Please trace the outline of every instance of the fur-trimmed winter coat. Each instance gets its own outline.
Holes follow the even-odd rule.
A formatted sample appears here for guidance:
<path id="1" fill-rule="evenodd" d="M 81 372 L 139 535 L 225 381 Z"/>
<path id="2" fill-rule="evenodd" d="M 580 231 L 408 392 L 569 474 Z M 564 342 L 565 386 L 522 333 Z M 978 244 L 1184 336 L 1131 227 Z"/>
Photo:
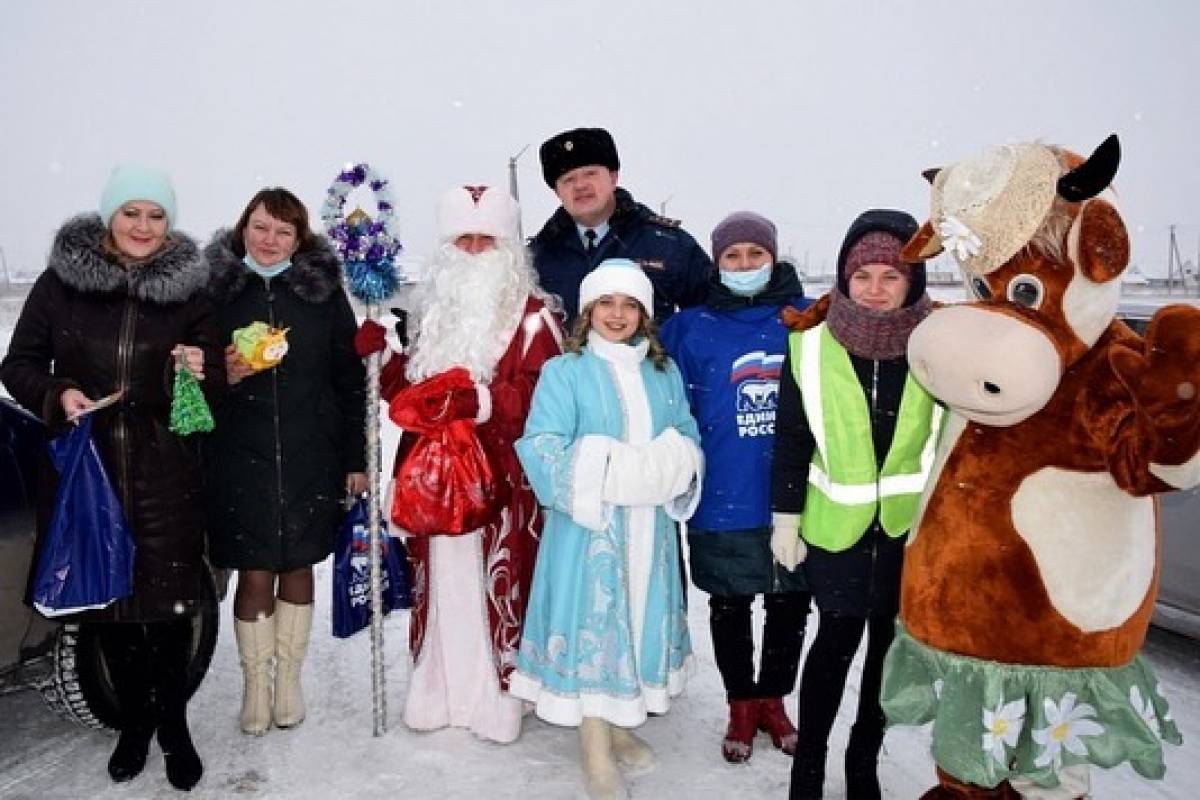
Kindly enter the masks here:
<path id="1" fill-rule="evenodd" d="M 174 371 L 170 351 L 179 343 L 201 346 L 205 355 L 205 379 L 201 385 L 212 403 L 225 388 L 224 366 L 210 304 L 202 291 L 208 277 L 195 241 L 176 232 L 159 252 L 146 261 L 126 268 L 104 246 L 108 231 L 97 214 L 87 214 L 68 220 L 56 234 L 47 267 L 29 292 L 0 371 L 5 386 L 20 404 L 43 417 L 55 434 L 66 427 L 60 399 L 65 390 L 75 387 L 94 400 L 124 389 L 124 396 L 116 405 L 94 412 L 93 436 L 103 462 L 121 500 L 136 543 L 133 595 L 102 610 L 86 613 L 86 619 L 145 622 L 166 619 L 195 612 L 202 580 L 208 580 L 203 560 L 204 538 L 200 472 L 196 442 L 170 434 L 168 424 Z M 39 487 L 39 539 L 49 521 L 58 477 L 46 459 Z"/>
<path id="2" fill-rule="evenodd" d="M 357 321 L 340 282 L 340 266 L 328 242 L 319 238 L 293 256 L 291 267 L 268 282 L 247 268 L 229 230 L 218 231 L 203 253 L 211 271 L 208 289 L 214 303 L 221 343 L 230 344 L 233 331 L 258 321 L 287 330 L 288 352 L 277 367 L 253 374 L 231 388 L 223 403 L 215 410 L 217 428 L 204 442 L 206 488 L 211 558 L 216 566 L 282 572 L 321 562 L 332 550 L 347 473 L 364 471 L 364 368 L 352 345 Z"/>

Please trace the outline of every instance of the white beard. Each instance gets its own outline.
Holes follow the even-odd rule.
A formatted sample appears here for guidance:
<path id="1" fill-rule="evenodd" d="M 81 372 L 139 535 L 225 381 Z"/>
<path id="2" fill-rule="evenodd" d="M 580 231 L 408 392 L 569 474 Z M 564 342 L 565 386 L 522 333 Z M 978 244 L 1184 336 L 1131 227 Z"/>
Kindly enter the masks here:
<path id="1" fill-rule="evenodd" d="M 466 368 L 476 382 L 489 383 L 520 324 L 528 298 L 537 284 L 523 245 L 498 239 L 495 248 L 476 255 L 468 254 L 450 243 L 442 244 L 433 254 L 426 270 L 425 280 L 413 299 L 418 321 L 406 368 L 406 377 L 413 382 L 421 381 L 457 366 Z"/>

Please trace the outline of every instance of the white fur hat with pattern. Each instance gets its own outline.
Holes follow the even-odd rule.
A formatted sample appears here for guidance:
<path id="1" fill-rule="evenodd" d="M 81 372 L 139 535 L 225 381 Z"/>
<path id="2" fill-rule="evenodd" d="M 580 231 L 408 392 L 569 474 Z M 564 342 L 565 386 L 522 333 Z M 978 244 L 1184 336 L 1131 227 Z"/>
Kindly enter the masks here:
<path id="1" fill-rule="evenodd" d="M 519 207 L 506 190 L 494 187 L 466 185 L 453 187 L 443 194 L 438 204 L 438 232 L 441 242 L 451 242 L 465 234 L 480 234 L 513 241 L 519 241 Z"/>

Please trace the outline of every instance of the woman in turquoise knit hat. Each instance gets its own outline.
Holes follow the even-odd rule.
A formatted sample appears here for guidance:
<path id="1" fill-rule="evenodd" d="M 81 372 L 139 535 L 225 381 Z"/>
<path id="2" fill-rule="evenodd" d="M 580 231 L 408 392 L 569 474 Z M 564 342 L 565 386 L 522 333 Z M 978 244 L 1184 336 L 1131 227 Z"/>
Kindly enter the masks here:
<path id="1" fill-rule="evenodd" d="M 186 724 L 187 668 L 192 646 L 192 616 L 199 612 L 204 581 L 212 581 L 204 562 L 204 523 L 200 497 L 201 480 L 196 445 L 168 430 L 173 369 L 190 369 L 210 400 L 224 391 L 225 375 L 211 309 L 202 292 L 207 276 L 196 242 L 175 229 L 176 201 L 170 178 L 159 170 L 129 164 L 116 168 L 104 189 L 97 212 L 68 219 L 56 234 L 47 267 L 32 287 L 16 325 L 0 376 L 16 401 L 45 420 L 52 433 L 62 432 L 80 414 L 93 413 L 93 440 L 122 507 L 136 545 L 133 594 L 104 608 L 78 614 L 78 620 L 94 624 L 121 713 L 120 736 L 107 768 L 114 782 L 130 781 L 143 770 L 151 738 L 157 733 L 170 783 L 187 791 L 200 780 L 203 769 Z M 39 534 L 50 520 L 56 480 L 47 464 L 39 490 Z M 115 402 L 93 410 L 99 400 L 116 396 Z"/>

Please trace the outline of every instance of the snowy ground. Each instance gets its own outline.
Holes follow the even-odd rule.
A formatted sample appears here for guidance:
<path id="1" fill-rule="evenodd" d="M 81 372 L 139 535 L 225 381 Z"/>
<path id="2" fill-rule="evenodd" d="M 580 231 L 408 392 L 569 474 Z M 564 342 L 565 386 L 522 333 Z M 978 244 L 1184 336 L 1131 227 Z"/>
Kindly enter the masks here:
<path id="1" fill-rule="evenodd" d="M 372 737 L 369 639 L 366 632 L 343 642 L 329 634 L 329 562 L 319 566 L 318 615 L 304 677 L 310 716 L 300 728 L 253 738 L 241 734 L 236 724 L 242 678 L 230 629 L 228 601 L 221 610 L 223 627 L 210 673 L 189 708 L 193 734 L 207 771 L 192 796 L 198 798 L 568 798 L 578 796 L 578 770 L 574 732 L 527 717 L 521 739 L 508 746 L 487 743 L 459 730 L 417 734 L 405 729 L 399 718 L 408 675 L 406 647 L 407 613 L 395 613 L 386 621 L 388 732 L 380 738 Z M 707 631 L 705 596 L 694 589 L 689 596 L 691 628 L 697 653 L 697 671 L 666 717 L 653 718 L 640 730 L 658 752 L 658 768 L 630 783 L 634 798 L 785 798 L 790 763 L 760 734 L 751 763 L 733 767 L 720 759 L 718 748 L 725 721 L 725 705 Z M 156 746 L 144 774 L 128 785 L 111 784 L 104 768 L 115 739 L 109 734 L 83 730 L 52 715 L 33 692 L 0 697 L 0 798 L 87 798 L 94 800 L 180 796 L 167 784 Z M 1196 749 L 1200 731 L 1200 644 L 1156 633 L 1147 648 L 1187 741 L 1182 748 L 1168 748 L 1168 777 L 1159 784 L 1144 783 L 1127 767 L 1096 775 L 1093 795 L 1098 798 L 1193 798 L 1200 776 Z M 887 798 L 915 798 L 928 786 L 932 772 L 924 729 L 902 729 L 889 732 L 879 770 Z M 832 742 L 827 797 L 842 797 L 839 755 L 857 699 L 853 676 Z"/>

